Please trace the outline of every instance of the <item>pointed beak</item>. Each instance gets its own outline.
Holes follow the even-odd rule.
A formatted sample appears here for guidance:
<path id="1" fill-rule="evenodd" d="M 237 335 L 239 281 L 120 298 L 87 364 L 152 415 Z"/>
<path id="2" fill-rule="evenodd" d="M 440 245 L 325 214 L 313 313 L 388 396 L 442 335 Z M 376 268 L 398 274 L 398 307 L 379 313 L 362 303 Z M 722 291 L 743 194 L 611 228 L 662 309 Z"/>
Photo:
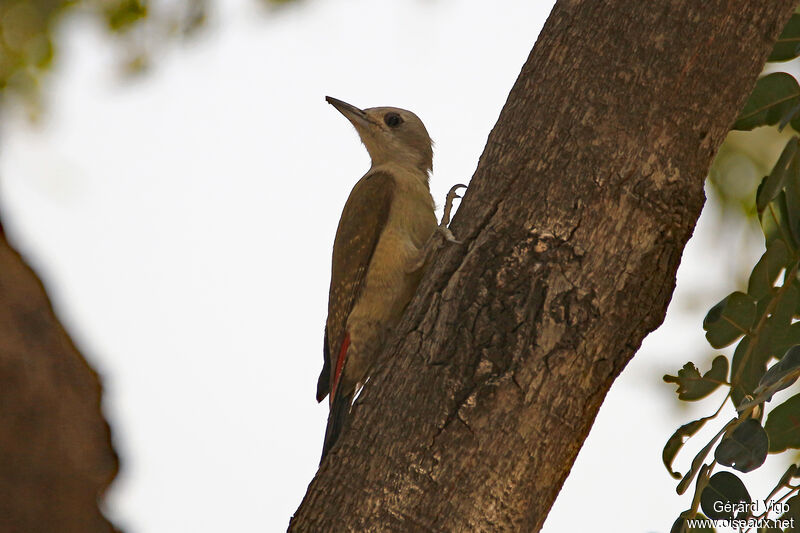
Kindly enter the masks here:
<path id="1" fill-rule="evenodd" d="M 325 100 L 333 106 L 349 120 L 356 128 L 360 130 L 360 127 L 366 127 L 370 123 L 369 119 L 364 111 L 352 105 L 345 102 L 329 96 L 326 96 Z"/>

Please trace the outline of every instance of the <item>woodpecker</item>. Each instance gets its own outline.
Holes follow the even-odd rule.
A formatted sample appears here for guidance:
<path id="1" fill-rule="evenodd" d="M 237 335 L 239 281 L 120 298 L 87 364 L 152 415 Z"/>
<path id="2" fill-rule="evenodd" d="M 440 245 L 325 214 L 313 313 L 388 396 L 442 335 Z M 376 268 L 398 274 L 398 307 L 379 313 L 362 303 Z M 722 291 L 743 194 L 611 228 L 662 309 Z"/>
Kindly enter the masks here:
<path id="1" fill-rule="evenodd" d="M 434 203 L 429 188 L 429 174 L 432 169 L 432 142 L 422 121 L 411 111 L 390 107 L 361 109 L 332 97 L 325 99 L 352 123 L 371 157 L 371 168 L 354 186 L 345 204 L 334 240 L 330 289 L 323 350 L 324 362 L 317 386 L 317 402 L 329 396 L 330 408 L 322 456 L 322 460 L 336 440 L 349 413 L 353 398 L 365 381 L 389 332 L 398 321 L 417 288 L 430 247 L 426 246 L 437 228 Z M 447 227 L 451 205 L 458 189 L 466 186 L 460 184 L 453 187 L 448 195 L 441 228 L 447 240 L 454 241 Z"/>

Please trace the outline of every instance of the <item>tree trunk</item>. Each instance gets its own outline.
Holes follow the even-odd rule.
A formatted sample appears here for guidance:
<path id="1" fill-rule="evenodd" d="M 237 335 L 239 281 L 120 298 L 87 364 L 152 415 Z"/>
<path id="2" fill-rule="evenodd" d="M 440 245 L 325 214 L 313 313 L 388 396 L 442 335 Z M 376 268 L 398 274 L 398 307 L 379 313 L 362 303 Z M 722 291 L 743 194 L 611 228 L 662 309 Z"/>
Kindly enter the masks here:
<path id="1" fill-rule="evenodd" d="M 562 0 L 557 3 L 510 94 L 451 228 L 464 245 L 445 247 L 427 273 L 372 378 L 354 406 L 349 425 L 320 468 L 288 529 L 297 531 L 537 531 L 541 527 L 610 386 L 638 348 L 644 336 L 661 324 L 674 287 L 677 265 L 704 202 L 703 183 L 712 159 L 754 84 L 772 46 L 797 1 L 748 2 L 676 0 L 666 2 Z"/>
<path id="2" fill-rule="evenodd" d="M 109 532 L 115 530 L 98 509 L 98 499 L 117 473 L 117 457 L 111 446 L 110 432 L 100 410 L 101 388 L 98 378 L 74 346 L 55 316 L 43 287 L 35 275 L 9 246 L 0 227 L 0 421 L 0 531 L 7 533 L 66 533 Z"/>

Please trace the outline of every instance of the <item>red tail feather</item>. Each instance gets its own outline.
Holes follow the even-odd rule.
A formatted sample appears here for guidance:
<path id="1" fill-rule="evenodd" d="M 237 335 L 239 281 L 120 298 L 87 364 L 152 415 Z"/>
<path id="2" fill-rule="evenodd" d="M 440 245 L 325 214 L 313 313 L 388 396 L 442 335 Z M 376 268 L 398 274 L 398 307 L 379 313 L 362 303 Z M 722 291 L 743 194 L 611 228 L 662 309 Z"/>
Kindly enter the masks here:
<path id="1" fill-rule="evenodd" d="M 334 371 L 329 398 L 330 402 L 332 405 L 336 390 L 339 383 L 350 342 L 350 338 L 349 333 L 346 333 L 340 349 L 336 364 Z"/>

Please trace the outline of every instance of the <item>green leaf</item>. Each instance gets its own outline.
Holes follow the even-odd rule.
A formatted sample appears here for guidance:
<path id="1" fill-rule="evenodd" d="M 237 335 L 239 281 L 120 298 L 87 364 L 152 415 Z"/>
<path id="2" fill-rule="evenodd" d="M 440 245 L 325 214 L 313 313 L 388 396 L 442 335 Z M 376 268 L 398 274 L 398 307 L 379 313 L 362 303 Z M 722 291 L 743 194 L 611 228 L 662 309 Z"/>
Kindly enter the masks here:
<path id="1" fill-rule="evenodd" d="M 771 318 L 775 324 L 774 328 L 788 329 L 792 322 L 794 316 L 797 303 L 800 298 L 800 291 L 795 283 L 788 279 L 787 285 L 781 288 L 779 296 L 780 297 L 775 306 Z M 783 355 L 783 351 L 775 356 Z"/>
<path id="2" fill-rule="evenodd" d="M 677 391 L 680 400 L 689 401 L 694 401 L 706 397 L 722 384 L 726 382 L 729 366 L 727 358 L 723 355 L 719 355 L 714 359 L 710 370 L 701 376 L 698 370 L 691 361 L 686 363 L 682 369 L 678 371 L 678 376 L 664 375 L 663 380 L 668 383 L 675 383 L 679 385 Z"/>
<path id="3" fill-rule="evenodd" d="M 708 442 L 706 446 L 696 455 L 691 464 L 690 470 L 686 473 L 676 488 L 677 494 L 683 494 L 691 483 L 694 478 L 700 470 L 706 457 L 717 441 L 732 424 L 736 423 L 737 419 L 733 418 L 718 432 L 712 440 Z"/>
<path id="4" fill-rule="evenodd" d="M 769 202 L 773 200 L 784 187 L 787 179 L 790 175 L 789 170 L 790 163 L 793 161 L 798 150 L 798 141 L 797 137 L 793 137 L 786 145 L 773 169 L 763 182 L 757 193 L 756 205 L 758 212 L 762 212 Z"/>
<path id="5" fill-rule="evenodd" d="M 737 427 L 731 434 L 723 439 L 715 451 L 715 459 L 722 465 L 731 467 L 742 472 L 749 472 L 761 466 L 765 461 L 769 445 L 767 434 L 757 419 L 750 418 Z"/>
<path id="6" fill-rule="evenodd" d="M 794 533 L 800 531 L 800 495 L 796 495 L 785 502 L 789 508 L 781 517 L 781 520 L 789 521 L 793 524 L 784 531 L 787 533 Z"/>
<path id="7" fill-rule="evenodd" d="M 766 357 L 765 361 L 772 357 L 779 359 L 793 346 L 798 343 L 797 337 L 798 331 L 792 323 L 800 298 L 800 291 L 795 283 L 791 283 L 782 287 L 776 292 L 772 302 L 770 315 L 765 321 L 757 337 L 759 349 Z M 765 307 L 762 311 L 766 311 Z"/>
<path id="8" fill-rule="evenodd" d="M 789 250 L 793 252 L 797 247 L 793 232 L 791 228 L 791 222 L 788 213 L 787 200 L 785 191 L 781 190 L 775 198 L 767 205 L 763 211 L 759 212 L 759 220 L 765 237 L 765 241 L 767 246 L 775 240 L 783 240 Z"/>
<path id="9" fill-rule="evenodd" d="M 758 300 L 770 294 L 781 270 L 786 267 L 789 260 L 789 255 L 785 244 L 780 240 L 776 240 L 771 242 L 767 249 L 753 269 L 748 284 L 748 294 Z"/>
<path id="10" fill-rule="evenodd" d="M 670 530 L 670 533 L 688 533 L 688 526 L 686 520 L 683 516 L 679 516 L 673 524 Z"/>
<path id="11" fill-rule="evenodd" d="M 729 472 L 718 472 L 711 477 L 708 484 L 704 489 L 701 495 L 701 506 L 705 514 L 713 520 L 730 520 L 737 516 L 745 516 L 748 511 L 744 507 L 751 503 L 750 496 L 743 483 L 736 475 Z M 715 508 L 723 508 L 718 512 Z"/>
<path id="12" fill-rule="evenodd" d="M 748 380 L 749 374 L 746 370 L 749 365 L 746 364 L 750 361 L 750 353 L 749 355 L 751 340 L 749 337 L 744 337 L 736 347 L 732 360 L 729 380 L 731 384 L 731 398 L 735 406 L 740 406 L 744 401 L 746 396 L 757 387 L 758 381 Z M 766 372 L 766 364 L 764 370 Z"/>
<path id="13" fill-rule="evenodd" d="M 751 130 L 760 126 L 775 125 L 791 111 L 800 101 L 800 87 L 794 77 L 784 72 L 778 72 L 763 77 L 758 80 L 754 89 L 741 112 L 732 129 L 739 130 Z"/>
<path id="14" fill-rule="evenodd" d="M 800 322 L 796 322 L 785 328 L 784 328 L 780 335 L 783 348 L 777 351 L 777 354 L 786 353 L 787 350 L 800 343 Z M 800 308 L 800 301 L 794 303 Z M 797 314 L 797 306 L 794 313 Z"/>
<path id="15" fill-rule="evenodd" d="M 731 366 L 731 397 L 737 409 L 743 405 L 747 396 L 753 396 L 760 380 L 766 371 L 766 362 L 770 359 L 769 340 L 764 340 L 762 335 L 754 345 L 749 337 L 744 337 L 735 350 Z"/>
<path id="16" fill-rule="evenodd" d="M 147 0 L 122 0 L 117 2 L 110 2 L 105 14 L 107 24 L 112 31 L 124 31 L 130 28 L 134 23 L 147 16 Z"/>
<path id="17" fill-rule="evenodd" d="M 789 448 L 800 449 L 800 393 L 790 398 L 776 407 L 769 414 L 765 426 L 766 431 L 769 437 L 769 453 L 778 453 L 784 451 Z"/>
<path id="18" fill-rule="evenodd" d="M 786 126 L 787 124 L 791 123 L 794 130 L 796 122 L 796 120 L 800 111 L 800 104 L 797 104 L 785 113 L 781 119 L 777 127 L 778 131 L 782 131 Z"/>
<path id="19" fill-rule="evenodd" d="M 700 430 L 707 421 L 715 417 L 711 416 L 690 422 L 680 427 L 668 440 L 662 453 L 662 459 L 665 466 L 674 479 L 681 479 L 680 473 L 672 470 L 672 463 L 675 457 L 688 439 Z"/>
<path id="20" fill-rule="evenodd" d="M 789 163 L 784 180 L 784 187 L 787 212 L 789 223 L 795 242 L 800 242 L 800 154 L 796 153 Z M 787 144 L 794 142 L 796 140 L 792 139 Z M 798 124 L 793 124 L 793 127 L 797 126 L 800 127 Z"/>
<path id="21" fill-rule="evenodd" d="M 762 317 L 767 311 L 771 304 L 771 300 L 773 299 L 774 293 L 769 294 L 764 296 L 759 299 L 757 303 L 757 312 L 756 310 L 757 317 Z M 780 240 L 775 242 L 781 242 Z"/>
<path id="22" fill-rule="evenodd" d="M 777 62 L 790 60 L 800 56 L 800 15 L 794 14 L 785 27 L 767 60 L 769 62 Z"/>
<path id="23" fill-rule="evenodd" d="M 800 346 L 794 346 L 785 353 L 781 360 L 768 369 L 759 382 L 759 384 L 754 393 L 759 396 L 764 395 L 767 401 L 771 400 L 772 395 L 779 391 L 789 387 L 800 377 Z"/>
<path id="24" fill-rule="evenodd" d="M 704 320 L 703 325 L 708 342 L 715 348 L 722 348 L 729 345 L 743 335 L 749 332 L 756 319 L 756 302 L 751 296 L 737 291 L 731 294 L 717 304 L 709 311 Z"/>
<path id="25" fill-rule="evenodd" d="M 760 379 L 757 387 L 753 390 L 752 399 L 738 404 L 735 400 L 735 404 L 739 413 L 755 405 L 771 400 L 774 394 L 791 386 L 800 376 L 800 346 L 795 346 L 786 351 L 780 361 L 768 369 Z"/>

